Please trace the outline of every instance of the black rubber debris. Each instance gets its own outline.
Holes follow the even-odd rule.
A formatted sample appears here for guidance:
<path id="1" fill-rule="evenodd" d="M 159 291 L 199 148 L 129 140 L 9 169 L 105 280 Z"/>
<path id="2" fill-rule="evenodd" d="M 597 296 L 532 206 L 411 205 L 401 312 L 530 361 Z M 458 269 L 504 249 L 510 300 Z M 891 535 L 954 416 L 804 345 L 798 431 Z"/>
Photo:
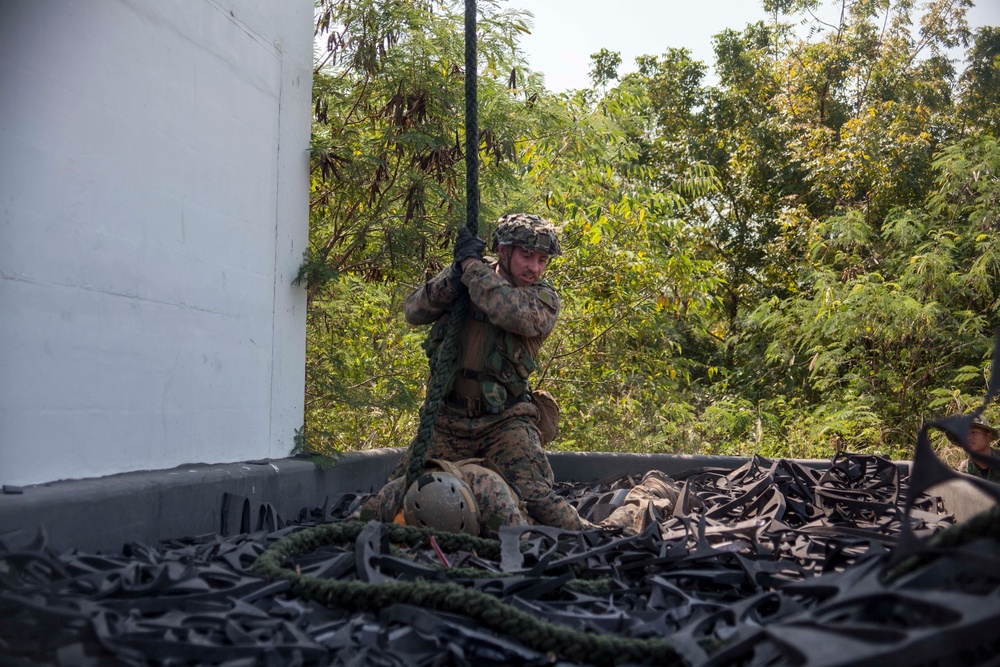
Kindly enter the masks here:
<path id="1" fill-rule="evenodd" d="M 288 521 L 267 504 L 251 508 L 246 498 L 225 495 L 220 533 L 145 545 L 130 542 L 117 554 L 51 551 L 40 534 L 0 537 L 0 665 L 388 665 L 448 666 L 612 664 L 739 665 L 995 665 L 1000 651 L 1000 542 L 996 509 L 960 527 L 926 489 L 948 474 L 937 469 L 907 478 L 893 462 L 873 456 L 849 456 L 820 471 L 792 461 L 755 458 L 738 470 L 693 470 L 676 480 L 681 490 L 668 512 L 651 505 L 639 534 L 609 531 L 568 532 L 544 527 L 504 529 L 500 542 L 434 533 L 451 566 L 445 568 L 426 530 L 344 521 L 365 497 L 344 493 Z M 623 478 L 557 488 L 589 519 L 608 517 L 639 479 Z"/>

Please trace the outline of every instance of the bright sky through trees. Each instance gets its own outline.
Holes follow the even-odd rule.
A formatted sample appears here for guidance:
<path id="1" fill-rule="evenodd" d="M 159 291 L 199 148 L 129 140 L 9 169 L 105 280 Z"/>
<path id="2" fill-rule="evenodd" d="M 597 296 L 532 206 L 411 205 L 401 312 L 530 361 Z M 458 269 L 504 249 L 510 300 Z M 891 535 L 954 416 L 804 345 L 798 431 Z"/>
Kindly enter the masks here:
<path id="1" fill-rule="evenodd" d="M 641 55 L 661 55 L 668 47 L 687 47 L 695 58 L 709 64 L 713 61 L 712 36 L 727 28 L 740 30 L 748 23 L 769 18 L 758 0 L 700 0 L 694 3 L 683 0 L 619 0 L 613 3 L 601 0 L 511 0 L 510 7 L 522 7 L 535 14 L 533 34 L 523 37 L 521 43 L 532 69 L 544 73 L 547 88 L 557 91 L 588 87 L 589 56 L 602 48 L 620 52 L 622 60 L 620 75 L 634 70 L 634 58 Z M 1000 0 L 979 0 L 968 14 L 970 26 L 1000 25 Z M 839 4 L 823 3 L 821 17 L 835 17 Z"/>

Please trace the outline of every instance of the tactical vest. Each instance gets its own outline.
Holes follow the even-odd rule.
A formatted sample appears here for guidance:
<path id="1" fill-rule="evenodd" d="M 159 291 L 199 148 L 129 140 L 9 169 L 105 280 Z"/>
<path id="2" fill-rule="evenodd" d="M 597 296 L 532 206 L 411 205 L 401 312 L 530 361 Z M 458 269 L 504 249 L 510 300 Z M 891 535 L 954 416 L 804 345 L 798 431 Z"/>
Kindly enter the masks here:
<path id="1" fill-rule="evenodd" d="M 449 377 L 447 388 L 450 398 L 466 402 L 471 413 L 498 414 L 515 402 L 527 400 L 530 395 L 529 375 L 538 369 L 538 355 L 542 342 L 542 337 L 526 338 L 501 329 L 490 322 L 485 313 L 471 303 L 469 314 L 458 336 L 460 352 L 452 368 L 448 369 Z M 450 314 L 446 314 L 435 323 L 425 343 L 428 358 L 432 358 L 445 335 Z M 481 410 L 475 410 L 471 406 L 481 406 Z"/>

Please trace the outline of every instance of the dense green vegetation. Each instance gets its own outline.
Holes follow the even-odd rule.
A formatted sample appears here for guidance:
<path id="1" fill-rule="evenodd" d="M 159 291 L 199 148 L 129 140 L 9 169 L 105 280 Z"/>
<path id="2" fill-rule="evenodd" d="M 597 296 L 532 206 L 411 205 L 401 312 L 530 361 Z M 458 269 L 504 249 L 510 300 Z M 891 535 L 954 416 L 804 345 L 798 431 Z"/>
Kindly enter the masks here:
<path id="1" fill-rule="evenodd" d="M 551 263 L 549 276 L 563 296 L 564 314 L 545 348 L 536 386 L 552 391 L 563 407 L 562 437 L 552 446 L 563 449 L 822 457 L 844 450 L 907 457 L 922 421 L 977 405 L 983 395 L 993 333 L 1000 322 L 1000 28 L 967 29 L 967 0 L 935 0 L 920 13 L 906 0 L 842 0 L 839 24 L 801 26 L 819 0 L 763 0 L 773 20 L 717 34 L 714 63 L 698 63 L 682 48 L 638 59 L 638 72 L 619 77 L 620 56 L 605 50 L 593 56 L 592 88 L 556 95 L 526 65 L 517 43 L 531 17 L 487 0 L 479 0 L 481 234 L 502 212 L 534 211 L 564 226 L 564 256 Z M 426 332 L 408 327 L 400 314 L 401 300 L 414 285 L 449 262 L 454 231 L 464 223 L 463 3 L 413 0 L 320 0 L 317 4 L 318 51 L 314 81 L 310 250 L 299 275 L 309 294 L 306 420 L 299 447 L 320 452 L 407 444 L 415 431 L 428 368 L 420 344 Z M 966 49 L 968 67 L 958 72 L 946 49 Z"/>

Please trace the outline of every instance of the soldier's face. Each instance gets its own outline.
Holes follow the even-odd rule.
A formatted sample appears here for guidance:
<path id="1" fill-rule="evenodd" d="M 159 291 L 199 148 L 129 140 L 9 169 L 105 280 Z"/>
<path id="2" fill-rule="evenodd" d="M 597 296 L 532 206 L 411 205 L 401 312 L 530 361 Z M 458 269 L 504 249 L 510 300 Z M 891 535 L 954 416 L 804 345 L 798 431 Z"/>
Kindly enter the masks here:
<path id="1" fill-rule="evenodd" d="M 546 268 L 549 258 L 547 254 L 530 250 L 520 246 L 502 246 L 500 249 L 501 265 L 518 286 L 525 286 L 533 284 L 540 279 Z"/>
<path id="2" fill-rule="evenodd" d="M 984 457 L 989 457 L 991 453 L 990 442 L 992 433 L 973 425 L 969 431 L 968 442 L 971 453 Z"/>

